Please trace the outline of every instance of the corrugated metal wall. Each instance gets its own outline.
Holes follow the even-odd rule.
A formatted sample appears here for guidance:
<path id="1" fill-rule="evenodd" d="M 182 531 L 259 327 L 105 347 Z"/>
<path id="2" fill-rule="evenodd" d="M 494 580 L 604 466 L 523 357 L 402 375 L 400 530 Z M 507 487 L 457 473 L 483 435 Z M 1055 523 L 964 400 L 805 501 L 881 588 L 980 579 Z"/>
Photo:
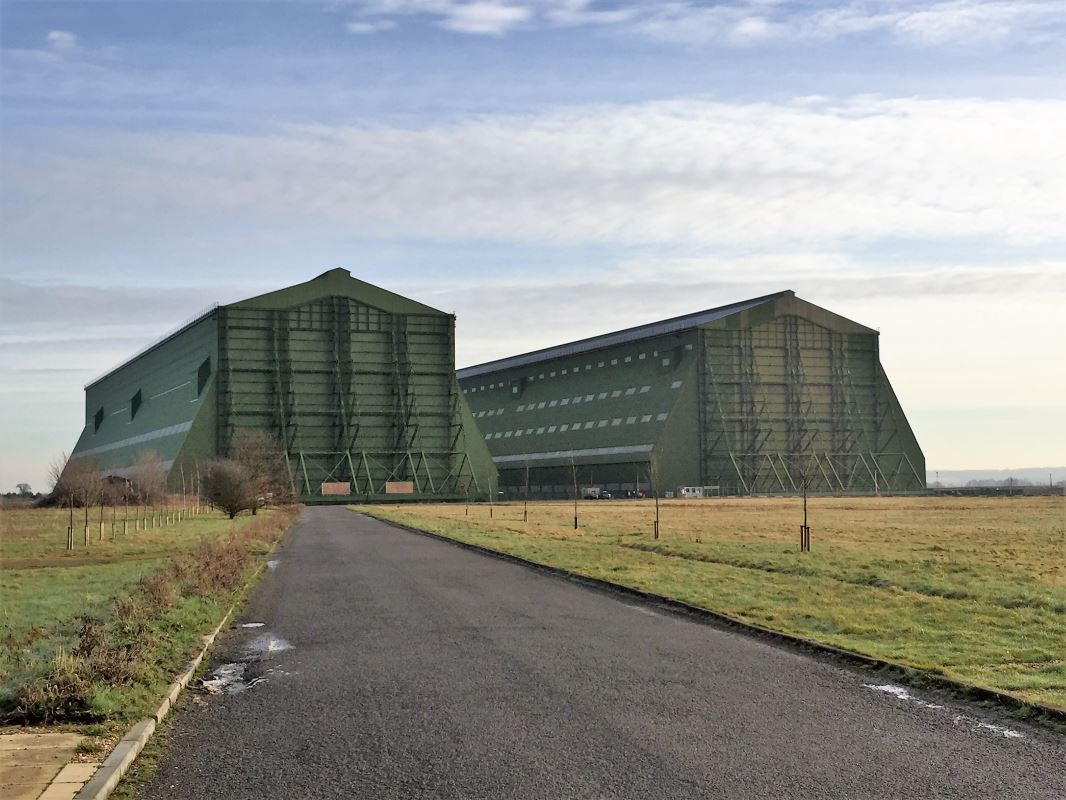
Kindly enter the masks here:
<path id="1" fill-rule="evenodd" d="M 524 494 L 528 468 L 531 497 L 572 496 L 575 471 L 578 487 L 599 486 L 613 490 L 644 488 L 653 477 L 665 492 L 681 486 L 717 486 L 726 494 L 793 493 L 803 491 L 849 493 L 923 490 L 924 457 L 878 361 L 878 333 L 799 299 L 789 292 L 678 332 L 492 372 L 481 368 L 460 383 L 500 472 L 501 487 L 512 497 Z"/>
<path id="2" fill-rule="evenodd" d="M 924 487 L 924 459 L 880 368 L 876 334 L 835 331 L 795 315 L 785 315 L 735 330 L 708 329 L 701 336 L 703 404 L 702 411 L 703 481 L 731 493 L 791 493 L 803 490 L 804 483 L 814 492 L 857 492 L 918 490 Z"/>
<path id="3" fill-rule="evenodd" d="M 268 309 L 233 306 L 220 309 L 219 449 L 224 450 L 235 431 L 242 427 L 271 429 L 285 444 L 297 489 L 307 496 L 317 495 L 322 481 L 349 481 L 355 494 L 382 494 L 386 482 L 411 481 L 419 494 L 459 494 L 479 489 L 464 444 L 459 395 L 453 369 L 453 319 L 447 315 L 391 314 L 345 297 L 328 297 L 291 308 Z"/>
<path id="4" fill-rule="evenodd" d="M 610 483 L 647 487 L 649 458 L 655 442 L 659 439 L 688 375 L 693 374 L 696 358 L 696 338 L 694 330 L 557 359 L 462 381 L 464 394 L 501 473 L 501 489 L 516 493 L 515 475 L 524 488 L 526 464 L 530 465 L 533 496 L 564 496 L 573 485 L 572 458 L 579 467 L 578 482 L 582 485 Z"/>
<path id="5" fill-rule="evenodd" d="M 213 313 L 115 371 L 85 388 L 86 424 L 73 452 L 72 457 L 90 457 L 109 474 L 126 475 L 140 453 L 150 449 L 158 452 L 168 469 L 178 456 L 188 433 L 205 402 L 210 402 L 209 392 L 216 365 L 217 323 Z"/>

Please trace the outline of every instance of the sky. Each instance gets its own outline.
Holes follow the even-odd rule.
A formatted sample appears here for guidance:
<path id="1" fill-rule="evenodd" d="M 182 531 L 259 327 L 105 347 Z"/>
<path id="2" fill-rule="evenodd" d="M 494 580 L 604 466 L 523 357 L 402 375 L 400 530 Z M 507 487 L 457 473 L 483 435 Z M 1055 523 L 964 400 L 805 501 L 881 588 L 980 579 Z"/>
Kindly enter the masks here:
<path id="1" fill-rule="evenodd" d="M 333 267 L 458 315 L 457 363 L 462 366 L 785 289 L 881 331 L 881 358 L 933 470 L 1066 466 L 1066 3 L 1061 0 L 734 0 L 730 2 L 550 0 L 377 0 L 314 2 L 0 2 L 0 491 L 23 481 L 45 489 L 48 464 L 74 444 L 84 423 L 83 385 L 200 309 L 303 281 Z"/>

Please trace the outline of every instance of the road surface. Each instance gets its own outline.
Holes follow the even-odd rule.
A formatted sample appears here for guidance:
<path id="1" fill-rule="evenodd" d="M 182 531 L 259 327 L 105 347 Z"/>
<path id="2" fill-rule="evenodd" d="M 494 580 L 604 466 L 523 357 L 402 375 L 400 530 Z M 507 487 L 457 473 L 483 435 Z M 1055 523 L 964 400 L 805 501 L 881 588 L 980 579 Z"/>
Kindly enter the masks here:
<path id="1" fill-rule="evenodd" d="M 215 694 L 192 694 L 173 715 L 169 744 L 142 798 L 687 798 L 1045 798 L 1066 799 L 1066 738 L 997 716 L 979 708 L 918 692 L 874 687 L 885 680 L 729 630 L 717 629 L 543 573 L 398 529 L 334 506 L 307 509 L 238 620 L 213 653 L 211 673 L 244 679 Z"/>

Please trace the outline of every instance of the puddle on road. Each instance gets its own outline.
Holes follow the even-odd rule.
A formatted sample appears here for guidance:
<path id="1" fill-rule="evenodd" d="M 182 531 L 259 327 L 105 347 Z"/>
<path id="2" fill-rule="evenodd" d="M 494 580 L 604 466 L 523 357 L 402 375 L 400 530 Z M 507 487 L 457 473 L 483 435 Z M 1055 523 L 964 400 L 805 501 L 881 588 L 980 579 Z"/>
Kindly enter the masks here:
<path id="1" fill-rule="evenodd" d="M 248 664 L 239 662 L 220 665 L 213 673 L 212 678 L 201 681 L 201 688 L 206 692 L 212 694 L 238 694 L 252 687 L 265 680 L 261 677 L 250 680 L 244 680 Z"/>
<path id="2" fill-rule="evenodd" d="M 971 717 L 963 715 L 956 715 L 952 721 L 957 725 L 961 724 L 968 725 L 975 730 L 987 730 L 1005 738 L 1016 739 L 1025 738 L 1023 734 L 1007 727 L 983 722 Z"/>
<path id="3" fill-rule="evenodd" d="M 277 666 L 269 668 L 263 674 L 250 679 L 247 674 L 250 667 L 272 657 L 276 653 L 284 652 L 293 648 L 289 641 L 268 632 L 259 635 L 244 645 L 245 658 L 241 661 L 223 664 L 215 669 L 210 678 L 200 681 L 198 688 L 208 694 L 238 694 L 268 680 L 268 676 L 284 677 L 294 674 Z M 242 624 L 240 628 L 256 628 L 263 627 L 265 623 L 254 622 Z"/>
<path id="4" fill-rule="evenodd" d="M 267 568 L 272 571 L 276 569 L 279 565 L 280 561 L 276 559 L 272 560 L 267 560 Z"/>
<path id="5" fill-rule="evenodd" d="M 271 633 L 264 633 L 256 638 L 248 644 L 246 649 L 253 653 L 257 653 L 270 654 L 287 650 L 292 649 L 292 645 L 286 640 Z"/>
<path id="6" fill-rule="evenodd" d="M 865 683 L 864 687 L 874 690 L 890 694 L 899 699 L 909 701 L 926 708 L 935 709 L 942 709 L 943 706 L 926 702 L 912 695 L 906 688 L 891 684 L 871 684 Z"/>
<path id="7" fill-rule="evenodd" d="M 1005 738 L 1014 739 L 1025 739 L 1024 734 L 1004 726 L 983 722 L 967 715 L 955 714 L 952 721 L 956 725 L 964 725 L 975 731 L 987 731 Z M 906 688 L 891 684 L 875 684 L 863 683 L 865 688 L 891 695 L 897 699 L 907 701 L 932 710 L 943 710 L 944 706 L 927 702 L 911 694 Z"/>

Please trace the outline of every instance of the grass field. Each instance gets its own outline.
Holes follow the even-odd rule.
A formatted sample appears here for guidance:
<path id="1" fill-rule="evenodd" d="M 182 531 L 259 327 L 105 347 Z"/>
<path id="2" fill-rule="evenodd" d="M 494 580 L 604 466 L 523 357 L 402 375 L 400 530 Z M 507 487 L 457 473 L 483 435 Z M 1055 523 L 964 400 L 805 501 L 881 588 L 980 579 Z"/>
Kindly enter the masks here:
<path id="1" fill-rule="evenodd" d="M 114 534 L 109 512 L 105 518 L 104 539 L 100 539 L 97 511 L 91 518 L 88 545 L 84 544 L 82 520 L 75 511 L 75 550 L 66 551 L 67 511 L 50 509 L 0 509 L 0 717 L 20 703 L 20 691 L 35 683 L 47 690 L 49 676 L 69 666 L 78 671 L 86 702 L 79 715 L 85 719 L 128 719 L 143 713 L 158 699 L 162 689 L 196 646 L 199 636 L 217 623 L 234 597 L 228 580 L 216 575 L 210 585 L 184 574 L 171 575 L 179 564 L 188 574 L 198 569 L 196 559 L 210 555 L 218 559 L 224 541 L 251 555 L 266 552 L 292 521 L 292 511 L 270 511 L 255 518 L 243 516 L 231 521 L 221 513 L 205 512 L 168 526 L 135 531 L 131 522 L 123 536 L 121 508 Z M 229 576 L 237 584 L 252 564 L 243 558 L 229 559 L 224 566 L 240 574 Z M 54 720 L 63 720 L 66 712 L 58 710 Z M 81 652 L 81 662 L 69 658 Z M 126 666 L 106 662 L 127 661 Z"/>
<path id="2" fill-rule="evenodd" d="M 522 504 L 497 504 L 490 519 L 488 505 L 429 505 L 356 507 L 368 513 L 593 577 L 675 598 L 764 626 L 1009 693 L 1027 700 L 1066 709 L 1066 498 L 815 498 L 810 501 L 812 553 L 798 553 L 801 499 L 675 500 L 662 502 L 660 539 L 652 539 L 653 501 L 584 501 L 579 504 L 580 529 L 573 530 L 573 503 L 530 503 L 528 522 L 522 522 Z"/>

